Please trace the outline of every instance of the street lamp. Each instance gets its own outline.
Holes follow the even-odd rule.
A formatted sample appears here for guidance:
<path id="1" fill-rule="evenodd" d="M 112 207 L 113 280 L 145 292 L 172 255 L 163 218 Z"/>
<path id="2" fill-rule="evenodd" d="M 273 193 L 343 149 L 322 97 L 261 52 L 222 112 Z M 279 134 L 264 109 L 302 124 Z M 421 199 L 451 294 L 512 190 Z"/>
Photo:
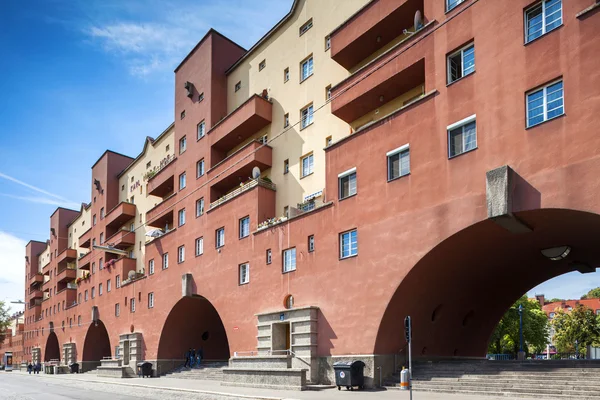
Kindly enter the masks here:
<path id="1" fill-rule="evenodd" d="M 520 357 L 522 357 L 523 351 L 523 321 L 522 317 L 523 313 L 523 307 L 521 303 L 518 308 L 519 318 L 519 334 L 520 348 L 519 353 L 520 351 Z"/>

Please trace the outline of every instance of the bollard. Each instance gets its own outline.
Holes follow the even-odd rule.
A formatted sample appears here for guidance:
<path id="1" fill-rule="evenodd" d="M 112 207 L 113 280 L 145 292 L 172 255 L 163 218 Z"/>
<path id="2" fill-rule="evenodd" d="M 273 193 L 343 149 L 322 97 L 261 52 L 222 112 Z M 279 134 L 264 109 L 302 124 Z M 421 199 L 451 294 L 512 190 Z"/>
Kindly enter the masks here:
<path id="1" fill-rule="evenodd" d="M 402 367 L 401 376 L 401 390 L 409 390 L 410 386 L 410 380 L 409 371 L 404 368 L 406 367 Z"/>

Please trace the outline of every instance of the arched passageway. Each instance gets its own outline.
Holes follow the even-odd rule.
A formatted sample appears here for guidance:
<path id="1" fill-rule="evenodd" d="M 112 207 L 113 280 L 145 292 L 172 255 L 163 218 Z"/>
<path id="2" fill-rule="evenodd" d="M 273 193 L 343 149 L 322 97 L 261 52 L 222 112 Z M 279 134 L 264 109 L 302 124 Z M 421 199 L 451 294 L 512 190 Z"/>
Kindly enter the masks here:
<path id="1" fill-rule="evenodd" d="M 218 312 L 208 300 L 202 297 L 196 296 L 193 297 L 185 297 L 178 301 L 168 315 L 161 333 L 157 357 L 159 361 L 165 360 L 165 368 L 169 368 L 169 360 L 174 367 L 183 362 L 186 351 L 190 348 L 198 349 L 202 347 L 205 360 L 229 360 L 229 346 L 225 329 Z"/>
<path id="2" fill-rule="evenodd" d="M 597 242 L 600 235 L 600 215 L 580 211 L 561 209 L 540 209 L 518 213 L 517 217 L 530 228 L 530 232 L 517 234 L 509 232 L 491 220 L 481 221 L 449 237 L 430 251 L 415 265 L 401 282 L 390 301 L 380 324 L 374 350 L 376 354 L 399 353 L 406 344 L 403 333 L 403 318 L 410 314 L 413 324 L 413 356 L 426 358 L 443 356 L 480 357 L 485 355 L 490 337 L 497 323 L 508 308 L 522 295 L 542 282 L 571 271 L 592 272 L 600 263 L 600 247 Z M 570 246 L 571 251 L 564 259 L 554 261 L 543 255 L 541 250 L 563 245 Z"/>
<path id="3" fill-rule="evenodd" d="M 92 369 L 100 365 L 100 361 L 105 357 L 111 357 L 111 347 L 109 335 L 105 326 L 102 321 L 98 320 L 97 323 L 92 323 L 89 327 L 85 337 L 82 358 L 83 363 L 82 367 L 84 371 Z"/>
<path id="4" fill-rule="evenodd" d="M 47 362 L 53 360 L 60 360 L 61 356 L 60 348 L 58 340 L 56 333 L 52 332 L 48 335 L 44 352 L 44 361 Z"/>

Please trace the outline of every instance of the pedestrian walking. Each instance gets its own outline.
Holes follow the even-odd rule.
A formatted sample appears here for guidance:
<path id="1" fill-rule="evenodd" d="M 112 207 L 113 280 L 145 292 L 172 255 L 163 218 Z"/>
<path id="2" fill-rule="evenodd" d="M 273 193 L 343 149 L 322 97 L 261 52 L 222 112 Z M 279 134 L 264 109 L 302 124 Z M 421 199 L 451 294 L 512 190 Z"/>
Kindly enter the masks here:
<path id="1" fill-rule="evenodd" d="M 191 359 L 190 361 L 191 353 L 191 348 L 189 348 L 187 352 L 186 352 L 184 356 L 185 358 L 184 368 L 185 368 L 189 365 L 191 365 Z"/>
<path id="2" fill-rule="evenodd" d="M 190 361 L 191 359 L 190 366 L 192 368 L 193 368 L 195 364 L 196 360 L 196 350 L 192 348 L 191 350 Z"/>
<path id="3" fill-rule="evenodd" d="M 203 357 L 203 350 L 202 345 L 198 350 L 197 355 L 198 363 L 197 361 L 198 366 L 199 368 Z"/>
<path id="4" fill-rule="evenodd" d="M 38 361 L 36 364 L 35 369 L 35 373 L 38 374 L 39 374 L 39 373 L 41 369 L 41 363 Z"/>
<path id="5" fill-rule="evenodd" d="M 27 370 L 30 375 L 33 369 L 33 366 L 30 362 L 27 367 Z"/>

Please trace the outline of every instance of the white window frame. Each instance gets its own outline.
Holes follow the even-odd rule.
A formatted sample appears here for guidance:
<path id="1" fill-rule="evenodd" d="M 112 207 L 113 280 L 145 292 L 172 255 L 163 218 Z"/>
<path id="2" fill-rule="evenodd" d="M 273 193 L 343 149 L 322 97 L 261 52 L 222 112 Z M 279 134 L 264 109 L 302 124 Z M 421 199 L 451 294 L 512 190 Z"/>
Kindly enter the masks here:
<path id="1" fill-rule="evenodd" d="M 186 135 L 179 140 L 179 154 L 181 154 L 186 151 L 187 147 L 187 142 Z"/>
<path id="2" fill-rule="evenodd" d="M 304 129 L 313 124 L 314 120 L 314 110 L 312 102 L 311 104 L 301 109 L 300 113 L 301 123 L 301 130 Z"/>
<path id="3" fill-rule="evenodd" d="M 314 154 L 311 152 L 301 158 L 301 176 L 302 178 L 310 175 L 313 174 L 314 170 Z M 305 165 L 305 160 L 307 163 L 307 165 Z"/>
<path id="4" fill-rule="evenodd" d="M 135 313 L 136 309 L 136 300 L 133 296 L 130 300 L 130 311 L 131 313 Z"/>
<path id="5" fill-rule="evenodd" d="M 117 289 L 121 287 L 121 284 L 120 275 L 116 275 L 115 280 L 115 285 Z"/>
<path id="6" fill-rule="evenodd" d="M 149 260 L 149 264 L 148 269 L 149 275 L 151 275 L 155 273 L 155 268 L 154 259 L 150 259 L 152 260 Z"/>
<path id="7" fill-rule="evenodd" d="M 148 308 L 154 308 L 154 294 L 155 293 L 152 292 L 148 293 Z"/>
<path id="8" fill-rule="evenodd" d="M 286 113 L 284 116 L 284 128 L 288 128 L 290 124 L 289 121 L 289 113 Z"/>
<path id="9" fill-rule="evenodd" d="M 268 265 L 272 263 L 272 251 L 271 249 L 267 249 L 266 252 L 266 264 Z"/>
<path id="10" fill-rule="evenodd" d="M 215 232 L 215 245 L 217 249 L 222 248 L 225 244 L 225 227 L 220 227 L 222 228 L 218 228 Z"/>
<path id="11" fill-rule="evenodd" d="M 195 255 L 198 256 L 202 255 L 203 253 L 203 237 L 200 237 L 195 240 Z"/>
<path id="12" fill-rule="evenodd" d="M 101 296 L 102 296 L 103 292 L 103 284 L 101 283 L 99 283 L 98 288 L 98 295 Z M 60 304 L 59 305 L 60 307 Z"/>
<path id="13" fill-rule="evenodd" d="M 296 248 L 295 247 L 291 248 L 290 248 L 283 251 L 283 273 L 287 273 L 296 270 Z"/>
<path id="14" fill-rule="evenodd" d="M 197 178 L 199 178 L 205 174 L 205 161 L 203 157 L 202 159 L 197 162 L 196 168 L 197 174 Z"/>
<path id="15" fill-rule="evenodd" d="M 166 253 L 164 253 L 162 257 L 162 268 L 163 270 L 168 269 L 169 265 L 169 261 L 168 252 Z"/>
<path id="16" fill-rule="evenodd" d="M 328 34 L 325 38 L 325 51 L 329 50 L 331 47 L 331 38 Z"/>
<path id="17" fill-rule="evenodd" d="M 353 229 L 346 231 L 339 234 L 339 253 L 340 259 L 344 259 L 356 256 L 358 255 L 358 238 L 357 229 Z M 344 254 L 344 235 L 348 235 L 350 239 L 349 246 L 349 250 L 348 254 Z M 352 253 L 352 233 L 355 233 L 356 243 L 356 248 L 355 253 Z"/>
<path id="18" fill-rule="evenodd" d="M 185 225 L 185 208 L 178 211 L 178 226 L 180 227 L 184 225 Z"/>
<path id="19" fill-rule="evenodd" d="M 475 49 L 474 42 L 471 42 L 454 52 L 448 55 L 446 59 L 447 63 L 447 84 L 453 83 L 475 72 L 476 68 Z M 460 56 L 461 65 L 460 76 L 453 80 L 451 74 L 451 60 L 456 56 Z M 472 48 L 473 48 L 473 67 L 469 71 L 465 73 L 465 65 L 464 58 L 465 52 Z"/>
<path id="20" fill-rule="evenodd" d="M 241 89 L 241 81 L 239 81 L 235 84 L 234 91 L 237 92 Z"/>
<path id="21" fill-rule="evenodd" d="M 97 288 L 93 287 L 91 289 L 91 299 L 94 299 L 96 294 L 96 289 Z"/>
<path id="22" fill-rule="evenodd" d="M 338 175 L 338 196 L 339 200 L 345 199 L 346 198 L 351 197 L 357 194 L 357 182 L 356 167 L 355 167 L 343 172 Z M 343 197 L 342 190 L 342 179 L 346 178 L 352 176 L 350 175 L 355 175 L 354 179 L 355 181 L 355 185 L 354 193 L 351 192 L 351 187 L 349 184 L 349 191 L 348 195 L 344 196 Z"/>
<path id="23" fill-rule="evenodd" d="M 526 106 L 526 127 L 529 128 L 533 127 L 545 122 L 561 116 L 565 114 L 564 83 L 564 79 L 558 79 L 547 84 L 541 87 L 529 91 L 525 94 Z M 562 113 L 552 117 L 548 119 L 548 107 L 547 103 L 548 93 L 548 88 L 558 83 L 562 83 L 562 97 L 561 95 L 562 103 Z M 530 124 L 529 109 L 529 96 L 537 93 L 541 91 L 542 92 L 543 106 L 543 120 L 534 124 Z"/>
<path id="24" fill-rule="evenodd" d="M 314 74 L 314 59 L 312 55 L 311 55 L 300 63 L 300 82 L 303 82 Z M 306 66 L 306 75 L 305 72 L 305 64 Z"/>
<path id="25" fill-rule="evenodd" d="M 244 263 L 240 264 L 238 269 L 239 273 L 239 285 L 244 285 L 249 283 L 250 281 L 250 272 L 249 263 Z"/>
<path id="26" fill-rule="evenodd" d="M 239 220 L 239 239 L 245 238 L 249 236 L 250 232 L 250 218 L 249 216 L 245 216 Z"/>
<path id="27" fill-rule="evenodd" d="M 448 158 L 450 159 L 466 153 L 478 149 L 477 138 L 477 131 L 476 114 L 474 114 L 461 120 L 457 122 L 447 126 L 447 131 L 448 153 Z M 464 127 L 473 122 L 475 122 L 475 146 L 471 149 L 465 150 L 465 142 L 463 137 L 463 147 L 462 152 L 452 155 L 451 152 L 451 131 L 459 128 L 463 128 L 462 134 L 464 135 Z"/>
<path id="28" fill-rule="evenodd" d="M 315 248 L 315 242 L 314 235 L 309 235 L 308 238 L 308 252 L 314 252 Z"/>
<path id="29" fill-rule="evenodd" d="M 107 293 L 110 292 L 111 292 L 111 279 L 108 279 L 107 282 Z"/>
<path id="30" fill-rule="evenodd" d="M 115 316 L 118 317 L 120 316 L 120 303 L 116 303 L 115 306 Z"/>
<path id="31" fill-rule="evenodd" d="M 404 145 L 399 147 L 391 151 L 386 153 L 387 171 L 387 176 L 388 182 L 406 176 L 410 174 L 410 147 L 408 143 Z M 395 156 L 400 155 L 399 164 L 399 174 L 396 178 L 391 176 L 392 171 L 391 166 L 391 157 Z M 402 171 L 402 153 L 408 153 L 409 161 L 408 172 L 404 173 Z"/>
<path id="32" fill-rule="evenodd" d="M 299 36 L 301 36 L 313 27 L 313 19 L 311 18 L 303 24 L 299 29 Z"/>
<path id="33" fill-rule="evenodd" d="M 266 59 L 263 59 L 259 64 L 259 72 L 263 70 L 265 67 L 266 69 Z"/>
<path id="34" fill-rule="evenodd" d="M 196 217 L 199 217 L 203 215 L 204 213 L 204 198 L 202 197 L 196 201 Z"/>
<path id="35" fill-rule="evenodd" d="M 465 1 L 467 0 L 446 0 L 446 12 L 448 12 L 452 10 Z"/>
<path id="36" fill-rule="evenodd" d="M 184 245 L 180 245 L 177 250 L 178 256 L 178 263 L 183 263 L 185 260 L 185 247 Z"/>
<path id="37" fill-rule="evenodd" d="M 179 175 L 179 190 L 181 190 L 185 188 L 186 186 L 186 172 L 183 172 L 183 173 Z"/>
<path id="38" fill-rule="evenodd" d="M 560 11 L 556 11 L 560 13 L 560 24 L 555 27 L 548 30 L 546 22 L 547 15 L 546 14 L 546 3 L 554 0 L 543 0 L 538 2 L 525 10 L 524 13 L 524 28 L 525 44 L 537 39 L 554 30 L 563 25 L 563 7 L 562 0 L 560 0 Z M 528 14 L 535 10 L 541 6 L 542 10 L 541 19 L 542 25 L 541 34 L 533 38 L 530 38 L 529 33 L 528 26 L 529 18 Z M 553 20 L 552 23 L 556 22 L 556 20 Z"/>
<path id="39" fill-rule="evenodd" d="M 205 120 L 202 120 L 197 126 L 197 140 L 199 140 L 205 136 Z"/>
<path id="40" fill-rule="evenodd" d="M 284 83 L 288 82 L 290 78 L 290 74 L 289 67 L 286 67 L 284 70 Z"/>

